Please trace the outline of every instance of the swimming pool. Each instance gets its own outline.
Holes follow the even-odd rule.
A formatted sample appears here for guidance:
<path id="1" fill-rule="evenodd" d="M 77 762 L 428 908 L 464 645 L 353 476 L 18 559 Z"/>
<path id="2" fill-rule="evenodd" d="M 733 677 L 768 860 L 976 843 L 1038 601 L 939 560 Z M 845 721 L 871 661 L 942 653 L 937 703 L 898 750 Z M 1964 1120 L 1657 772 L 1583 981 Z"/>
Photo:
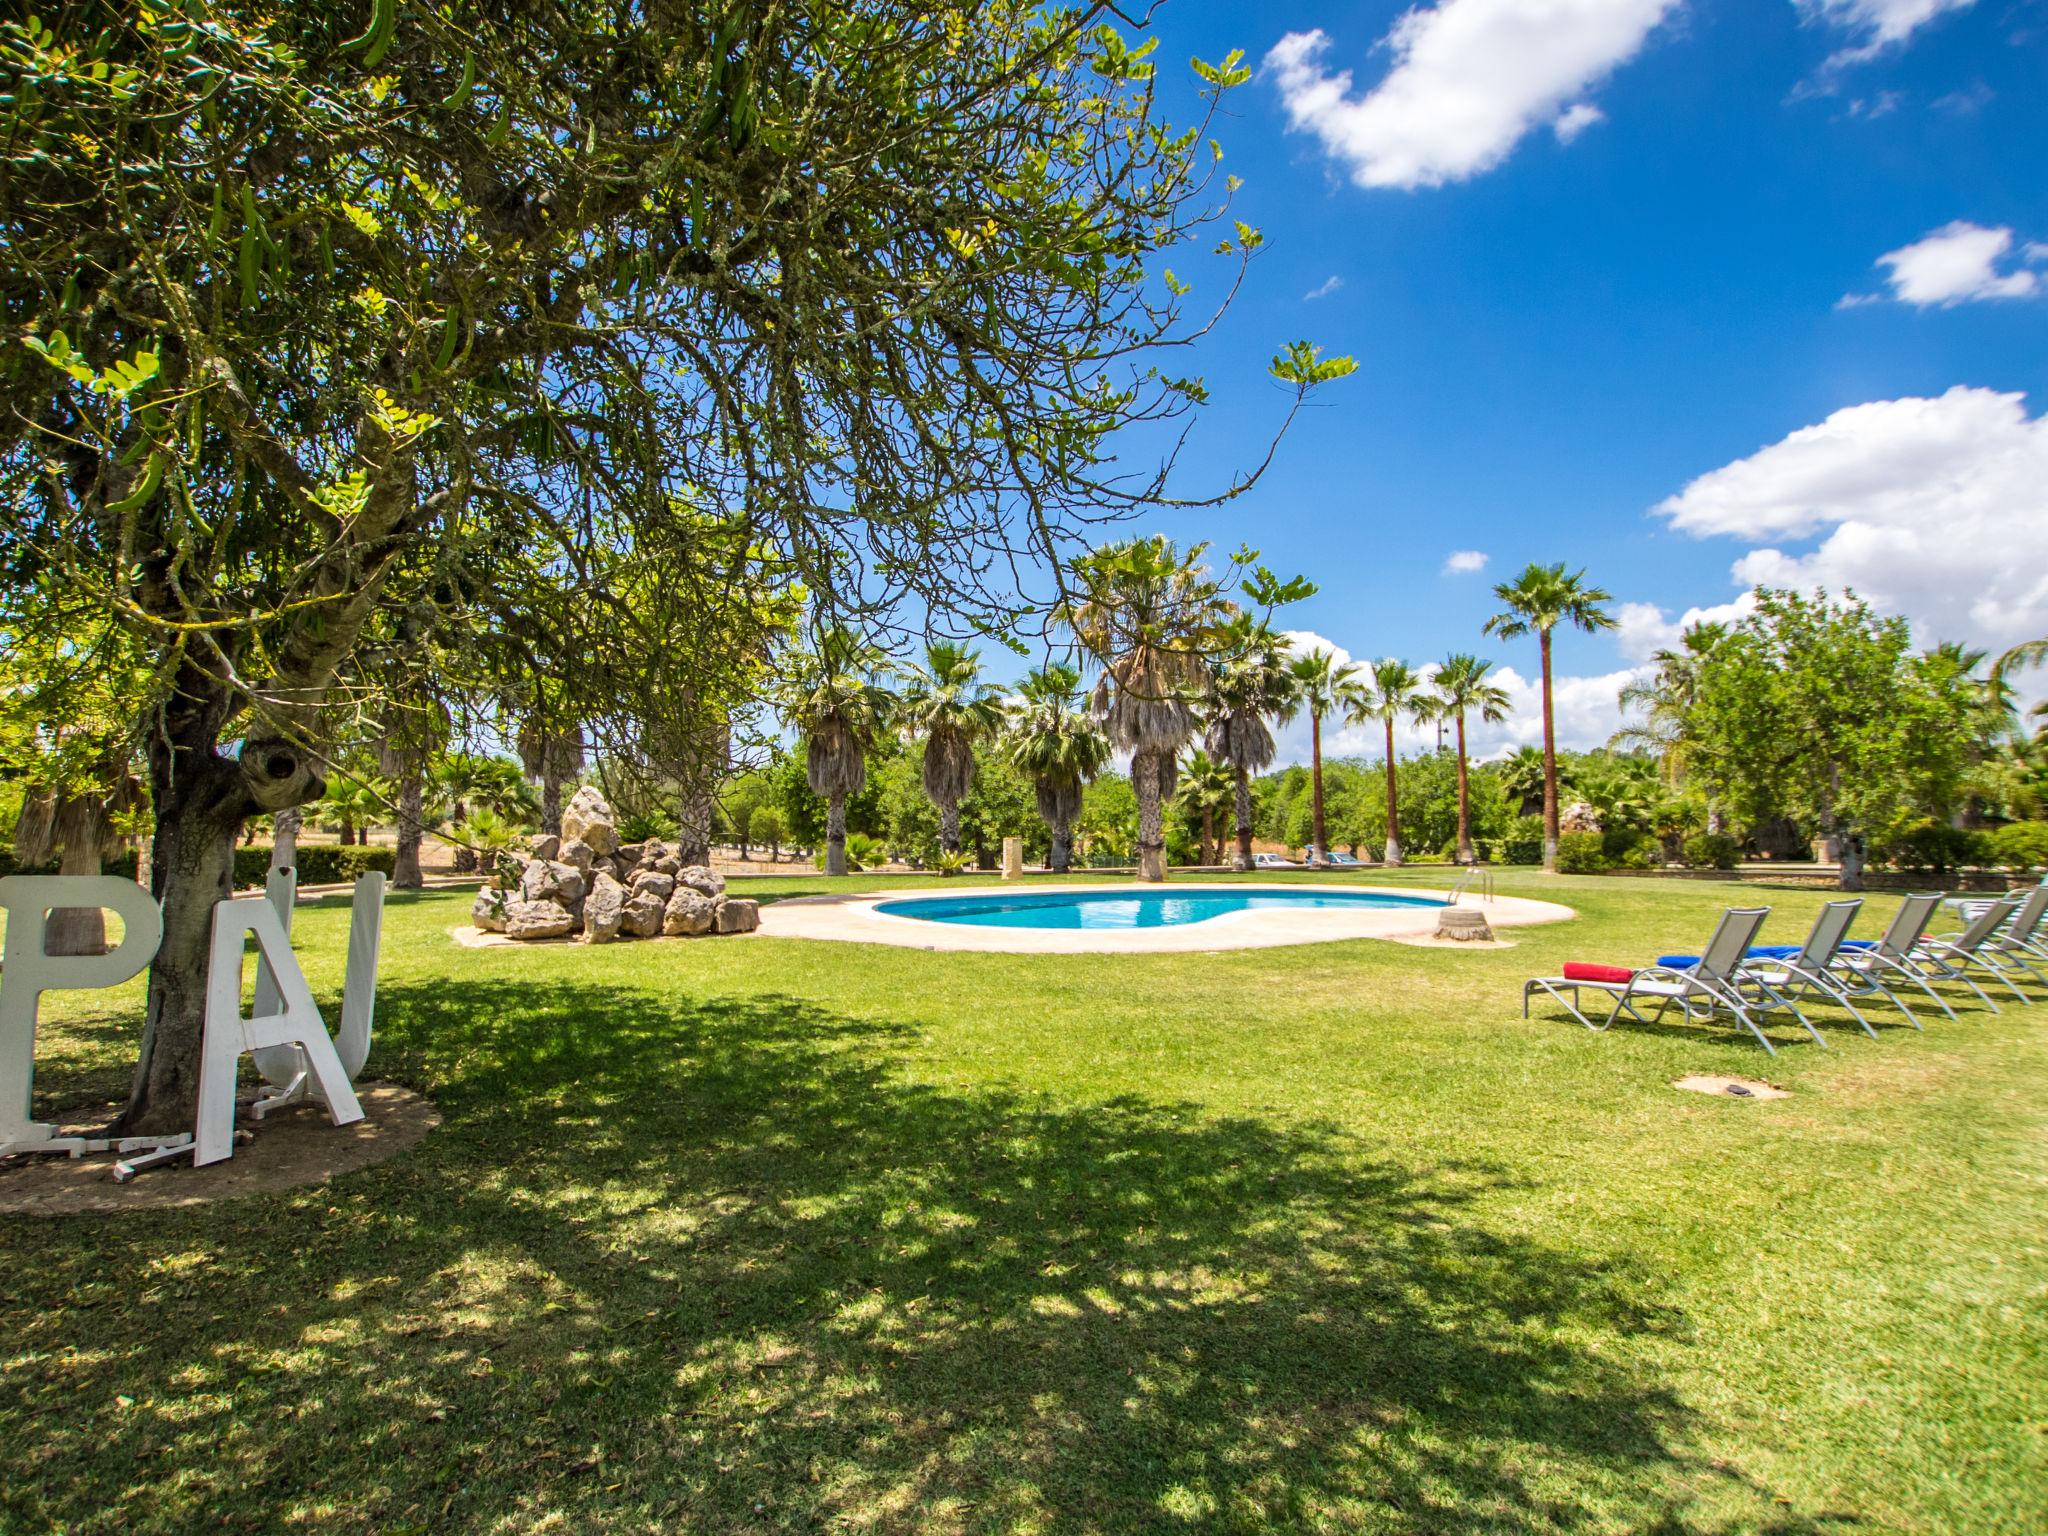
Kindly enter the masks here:
<path id="1" fill-rule="evenodd" d="M 1069 930 L 1125 930 L 1185 926 L 1240 912 L 1348 911 L 1443 907 L 1446 903 L 1438 898 L 1312 888 L 1284 889 L 1266 888 L 1238 890 L 1212 888 L 1192 891 L 1154 890 L 1080 890 L 895 900 L 878 903 L 874 910 L 881 915 L 939 923 L 982 927 Z"/>

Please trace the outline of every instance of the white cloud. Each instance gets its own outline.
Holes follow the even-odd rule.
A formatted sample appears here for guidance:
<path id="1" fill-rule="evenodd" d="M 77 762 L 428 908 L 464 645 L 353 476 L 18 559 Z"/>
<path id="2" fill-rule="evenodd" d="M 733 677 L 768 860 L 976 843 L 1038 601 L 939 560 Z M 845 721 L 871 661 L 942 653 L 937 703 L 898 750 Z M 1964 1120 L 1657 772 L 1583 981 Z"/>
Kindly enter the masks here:
<path id="1" fill-rule="evenodd" d="M 1727 536 L 1756 542 L 1820 539 L 1804 553 L 1769 544 L 1736 559 L 1730 573 L 1741 586 L 1852 587 L 1879 607 L 1911 618 L 1922 642 L 1949 638 L 1997 648 L 2048 632 L 2048 418 L 2027 415 L 2024 395 L 1960 386 L 1937 398 L 1906 398 L 1855 405 L 1695 480 L 1654 509 L 1680 530 L 1698 537 Z"/>
<path id="2" fill-rule="evenodd" d="M 1865 61 L 1890 46 L 1904 42 L 1914 31 L 1945 14 L 1969 8 L 1975 0 L 1794 0 L 1799 11 L 1808 21 L 1833 27 L 1861 38 L 1858 45 L 1838 51 L 1827 61 L 1836 67 Z"/>
<path id="3" fill-rule="evenodd" d="M 1969 301 L 2032 297 L 2048 290 L 2039 274 L 2008 260 L 2015 245 L 2011 227 L 1991 228 L 1957 220 L 1932 232 L 1918 241 L 1880 256 L 1875 265 L 1886 269 L 1892 298 L 1914 305 L 1951 307 Z M 2020 255 L 2021 261 L 2036 261 L 2038 247 L 2029 244 Z"/>
<path id="4" fill-rule="evenodd" d="M 1667 619 L 1664 608 L 1648 602 L 1624 602 L 1615 611 L 1616 624 L 1615 641 L 1625 657 L 1635 662 L 1645 662 L 1659 649 L 1676 649 L 1687 630 L 1699 623 L 1733 623 L 1747 615 L 1755 606 L 1754 593 L 1745 592 L 1729 603 L 1688 608 L 1676 619 Z"/>
<path id="5" fill-rule="evenodd" d="M 1321 29 L 1284 35 L 1265 58 L 1294 130 L 1312 132 L 1361 186 L 1412 189 L 1466 179 L 1499 165 L 1531 129 L 1552 121 L 1565 141 L 1592 122 L 1582 94 L 1640 51 L 1651 32 L 1681 0 L 1442 0 L 1404 12 L 1381 42 L 1394 59 L 1386 75 L 1363 96 L 1353 95 L 1351 71 L 1328 72 L 1320 61 L 1331 40 Z"/>
<path id="6" fill-rule="evenodd" d="M 1605 120 L 1605 114 L 1597 107 L 1587 102 L 1578 102 L 1569 107 L 1553 120 L 1551 126 L 1554 134 L 1560 143 L 1568 145 L 1587 129 Z"/>
<path id="7" fill-rule="evenodd" d="M 1478 573 L 1488 565 L 1489 557 L 1485 552 L 1474 550 L 1458 550 L 1449 555 L 1444 564 L 1442 573 L 1448 575 Z"/>
<path id="8" fill-rule="evenodd" d="M 1340 275 L 1332 274 L 1319 285 L 1303 295 L 1304 301 L 1314 301 L 1330 295 L 1342 288 L 1343 280 Z"/>

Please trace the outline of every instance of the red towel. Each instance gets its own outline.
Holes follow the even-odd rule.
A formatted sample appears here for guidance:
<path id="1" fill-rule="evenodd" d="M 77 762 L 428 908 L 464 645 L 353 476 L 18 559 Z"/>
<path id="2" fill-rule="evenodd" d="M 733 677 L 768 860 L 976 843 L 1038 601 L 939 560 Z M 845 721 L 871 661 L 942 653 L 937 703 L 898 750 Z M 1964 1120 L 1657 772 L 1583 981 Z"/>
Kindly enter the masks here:
<path id="1" fill-rule="evenodd" d="M 1570 981 L 1625 983 L 1632 979 L 1634 972 L 1630 969 L 1616 966 L 1575 962 L 1569 962 L 1564 965 L 1562 973 L 1564 979 Z"/>

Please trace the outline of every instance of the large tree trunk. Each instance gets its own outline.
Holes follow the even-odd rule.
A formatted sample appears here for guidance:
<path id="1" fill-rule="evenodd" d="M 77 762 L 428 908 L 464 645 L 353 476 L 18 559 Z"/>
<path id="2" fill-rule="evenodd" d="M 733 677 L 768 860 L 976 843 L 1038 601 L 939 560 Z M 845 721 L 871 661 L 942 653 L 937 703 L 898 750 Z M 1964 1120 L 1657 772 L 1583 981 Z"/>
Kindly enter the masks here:
<path id="1" fill-rule="evenodd" d="M 1134 754 L 1131 774 L 1138 807 L 1139 824 L 1138 843 L 1138 880 L 1148 882 L 1162 882 L 1165 878 L 1162 800 L 1158 754 L 1151 752 Z"/>
<path id="2" fill-rule="evenodd" d="M 844 793 L 834 793 L 828 801 L 826 874 L 830 876 L 843 876 L 847 873 L 846 842 L 846 798 Z"/>
<path id="3" fill-rule="evenodd" d="M 406 764 L 400 776 L 397 801 L 396 849 L 391 885 L 400 889 L 422 889 L 424 884 L 420 858 L 424 830 L 423 821 L 424 799 L 424 764 L 415 759 Z"/>
<path id="4" fill-rule="evenodd" d="M 1864 872 L 1866 855 L 1865 840 L 1860 834 L 1850 831 L 1839 834 L 1839 889 L 1849 892 L 1860 892 L 1865 889 Z"/>
<path id="5" fill-rule="evenodd" d="M 1214 840 L 1214 816 L 1212 807 L 1205 805 L 1203 809 L 1203 818 L 1201 839 L 1201 862 L 1205 867 L 1212 863 L 1211 850 Z M 1213 862 L 1220 863 L 1220 847 Z"/>
<path id="6" fill-rule="evenodd" d="M 1540 632 L 1544 789 L 1544 843 L 1543 866 L 1547 872 L 1556 872 L 1559 832 L 1559 803 L 1554 728 L 1551 632 L 1547 629 Z"/>
<path id="7" fill-rule="evenodd" d="M 710 861 L 711 837 L 715 803 L 709 790 L 700 788 L 686 791 L 682 800 L 678 841 L 677 856 L 684 865 L 708 865 Z"/>
<path id="8" fill-rule="evenodd" d="M 1236 868 L 1240 871 L 1251 871 L 1254 866 L 1252 845 L 1253 829 L 1252 801 L 1249 772 L 1240 765 L 1235 771 L 1235 792 L 1234 815 L 1237 847 Z"/>
<path id="9" fill-rule="evenodd" d="M 939 802 L 938 806 L 939 838 L 941 849 L 948 853 L 958 853 L 961 847 L 960 810 L 958 802 Z"/>
<path id="10" fill-rule="evenodd" d="M 1386 765 L 1387 832 L 1383 860 L 1388 867 L 1400 866 L 1403 862 L 1403 853 L 1400 841 L 1398 817 L 1398 794 L 1394 739 L 1393 720 L 1389 718 L 1385 721 Z"/>
<path id="11" fill-rule="evenodd" d="M 1328 862 L 1325 826 L 1325 815 L 1320 744 L 1320 715 L 1312 711 L 1312 846 L 1310 863 L 1314 866 L 1326 866 Z"/>
<path id="12" fill-rule="evenodd" d="M 53 955 L 90 956 L 104 953 L 107 946 L 103 909 L 95 908 L 57 908 L 50 911 L 46 933 L 46 952 Z M 67 876 L 98 876 L 102 871 L 102 862 L 96 847 L 86 841 L 76 846 L 68 842 L 61 850 L 58 873 Z"/>
<path id="13" fill-rule="evenodd" d="M 1469 790 L 1466 735 L 1464 715 L 1461 710 L 1456 718 L 1457 776 L 1457 838 L 1456 861 L 1461 864 L 1475 864 L 1477 860 L 1470 829 Z"/>

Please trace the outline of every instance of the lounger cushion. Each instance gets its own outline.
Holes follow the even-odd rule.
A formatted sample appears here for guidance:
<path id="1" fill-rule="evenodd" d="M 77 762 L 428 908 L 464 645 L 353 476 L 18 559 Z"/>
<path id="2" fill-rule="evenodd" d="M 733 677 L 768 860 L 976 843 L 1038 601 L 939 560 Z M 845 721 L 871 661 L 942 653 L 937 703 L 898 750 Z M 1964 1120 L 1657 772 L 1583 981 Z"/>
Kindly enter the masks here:
<path id="1" fill-rule="evenodd" d="M 1800 953 L 1801 945 L 1761 945 L 1749 947 L 1746 957 L 1754 959 L 1783 959 L 1795 956 Z M 1688 970 L 1698 965 L 1701 957 L 1697 955 L 1669 955 L 1657 957 L 1656 965 L 1662 968 L 1676 970 Z"/>
<path id="2" fill-rule="evenodd" d="M 1563 968 L 1562 973 L 1564 980 L 1606 983 L 1626 983 L 1633 978 L 1634 972 L 1627 968 L 1607 965 L 1577 962 L 1567 962 Z"/>

